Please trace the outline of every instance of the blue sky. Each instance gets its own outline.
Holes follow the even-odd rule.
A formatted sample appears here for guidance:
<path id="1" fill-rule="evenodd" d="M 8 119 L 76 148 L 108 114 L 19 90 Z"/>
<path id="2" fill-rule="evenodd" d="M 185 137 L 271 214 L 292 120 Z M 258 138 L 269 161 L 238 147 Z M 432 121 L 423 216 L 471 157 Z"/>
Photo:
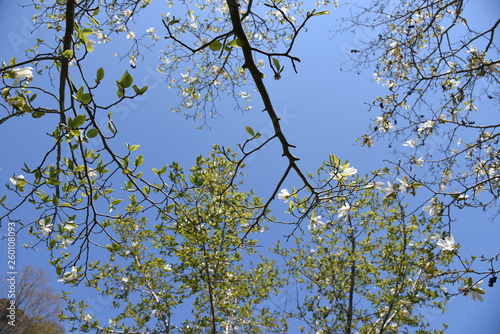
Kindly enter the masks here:
<path id="1" fill-rule="evenodd" d="M 281 81 L 266 80 L 271 97 L 282 120 L 283 128 L 291 143 L 298 146 L 294 153 L 301 158 L 300 165 L 306 172 L 313 172 L 331 152 L 350 163 L 364 174 L 383 165 L 383 159 L 395 159 L 387 153 L 386 144 L 382 143 L 371 149 L 363 148 L 353 142 L 368 128 L 370 119 L 378 115 L 367 113 L 365 104 L 383 91 L 372 80 L 370 71 L 357 75 L 337 66 L 345 60 L 344 50 L 364 36 L 373 34 L 373 31 L 362 31 L 355 34 L 332 38 L 338 13 L 333 10 L 331 15 L 319 17 L 312 21 L 308 31 L 298 40 L 295 53 L 301 60 L 297 67 L 299 74 L 286 69 Z M 194 128 L 200 125 L 168 110 L 169 105 L 178 103 L 176 92 L 165 88 L 162 76 L 155 71 L 157 54 L 145 53 L 145 63 L 139 63 L 136 69 L 131 69 L 127 61 L 118 62 L 110 46 L 97 45 L 90 73 L 101 66 L 105 68 L 107 77 L 117 77 L 128 69 L 138 83 L 148 84 L 150 88 L 143 98 L 116 108 L 114 114 L 121 133 L 118 141 L 141 145 L 141 153 L 146 157 L 146 166 L 159 167 L 176 160 L 187 169 L 198 154 L 206 154 L 213 144 L 235 147 L 248 137 L 243 126 L 250 126 L 264 134 L 272 129 L 266 114 L 259 112 L 258 101 L 252 111 L 244 113 L 234 110 L 231 102 L 221 101 L 222 118 L 209 119 L 209 126 L 198 130 Z M 469 333 L 498 334 L 500 327 L 500 319 L 497 315 L 500 304 L 500 292 L 498 287 L 488 288 L 485 281 L 483 286 L 486 293 L 484 302 L 474 301 L 467 297 L 456 297 L 451 300 L 446 315 L 430 313 L 425 318 L 431 323 L 447 322 L 450 326 L 448 333 L 454 334 Z M 0 183 L 7 183 L 12 174 L 18 173 L 23 161 L 37 161 L 43 153 L 43 147 L 51 143 L 40 138 L 42 123 L 26 116 L 1 125 L 0 137 Z M 498 252 L 500 229 L 498 219 L 491 221 L 491 214 L 471 210 L 463 212 L 455 223 L 453 233 L 465 253 L 492 255 Z M 24 60 L 23 51 L 34 43 L 36 38 L 45 38 L 45 32 L 31 33 L 30 21 L 31 13 L 18 7 L 15 1 L 0 0 L 0 26 L 2 30 L 0 60 L 8 61 L 12 55 Z M 247 183 L 255 187 L 265 197 L 273 190 L 267 186 L 276 180 L 279 170 L 284 164 L 278 145 L 274 143 L 254 156 L 246 165 Z M 44 250 L 36 253 L 19 250 L 18 266 L 30 265 L 50 270 Z M 498 18 L 499 7 L 495 0 L 480 0 L 475 9 L 482 24 Z M 138 32 L 154 25 L 161 36 L 161 22 L 153 7 L 140 14 Z M 33 220 L 30 211 L 19 214 L 22 219 Z M 290 188 L 296 185 L 292 177 L 285 185 Z M 125 36 L 117 36 L 115 42 L 126 42 Z M 97 308 L 106 301 L 96 299 Z M 54 278 L 53 284 L 56 289 L 61 288 Z"/>

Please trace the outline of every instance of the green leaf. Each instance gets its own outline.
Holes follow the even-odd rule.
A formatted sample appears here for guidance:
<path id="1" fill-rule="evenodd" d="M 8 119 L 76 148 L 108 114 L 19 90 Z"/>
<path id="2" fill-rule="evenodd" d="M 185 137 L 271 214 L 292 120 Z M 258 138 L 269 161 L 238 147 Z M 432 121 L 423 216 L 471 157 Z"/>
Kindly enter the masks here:
<path id="1" fill-rule="evenodd" d="M 133 82 L 133 77 L 127 72 L 129 71 L 125 71 L 125 72 L 122 77 L 119 81 L 120 82 L 122 87 L 125 88 L 127 88 L 131 86 Z"/>
<path id="2" fill-rule="evenodd" d="M 56 267 L 56 272 L 57 276 L 62 276 L 63 272 L 63 268 L 59 265 Z"/>
<path id="3" fill-rule="evenodd" d="M 279 71 L 281 67 L 281 66 L 278 59 L 276 58 L 272 58 L 273 63 L 277 70 Z"/>
<path id="4" fill-rule="evenodd" d="M 97 136 L 99 132 L 98 129 L 93 128 L 93 129 L 88 130 L 86 136 L 89 138 L 93 138 Z"/>
<path id="5" fill-rule="evenodd" d="M 245 43 L 245 41 L 240 39 L 236 39 L 228 43 L 229 46 L 238 47 L 242 47 Z"/>
<path id="6" fill-rule="evenodd" d="M 112 206 L 113 204 L 113 206 L 118 204 L 122 202 L 122 199 L 116 199 L 112 201 L 111 204 Z"/>
<path id="7" fill-rule="evenodd" d="M 117 95 L 120 99 L 121 98 L 124 96 L 125 91 L 123 87 L 119 86 L 119 87 L 117 91 Z"/>
<path id="8" fill-rule="evenodd" d="M 168 25 L 172 25 L 180 22 L 180 20 L 179 19 L 175 19 L 174 17 L 174 19 L 170 21 Z"/>
<path id="9" fill-rule="evenodd" d="M 117 243 L 114 243 L 110 245 L 106 245 L 106 249 L 108 249 L 108 251 L 113 252 L 119 251 L 122 247 L 121 245 Z"/>
<path id="10" fill-rule="evenodd" d="M 129 151 L 131 151 L 131 152 L 136 150 L 142 145 L 130 145 L 129 147 L 128 145 Z"/>
<path id="11" fill-rule="evenodd" d="M 76 128 L 79 127 L 85 123 L 86 119 L 86 115 L 82 114 L 81 115 L 77 115 L 73 120 L 71 126 L 72 128 Z M 85 95 L 84 93 L 83 95 Z"/>
<path id="12" fill-rule="evenodd" d="M 105 74 L 104 69 L 101 67 L 97 70 L 96 75 L 96 82 L 99 82 L 104 78 Z"/>
<path id="13" fill-rule="evenodd" d="M 49 249 L 53 249 L 56 245 L 57 244 L 57 240 L 56 239 L 52 239 L 51 241 L 50 239 L 49 245 Z M 61 275 L 62 273 L 62 267 L 61 270 L 61 274 L 58 273 L 58 275 Z M 57 269 L 59 269 L 58 267 Z"/>
<path id="14" fill-rule="evenodd" d="M 89 28 L 84 28 L 82 31 L 82 33 L 86 36 L 93 34 L 93 30 Z"/>
<path id="15" fill-rule="evenodd" d="M 245 126 L 245 129 L 247 132 L 248 133 L 253 137 L 255 136 L 254 130 L 250 127 L 249 126 Z"/>
<path id="16" fill-rule="evenodd" d="M 112 121 L 110 120 L 108 123 L 108 128 L 114 135 L 116 132 L 116 130 Z"/>
<path id="17" fill-rule="evenodd" d="M 90 103 L 92 99 L 92 95 L 89 93 L 86 93 L 82 94 L 80 99 L 79 100 L 82 104 L 86 105 Z"/>
<path id="18" fill-rule="evenodd" d="M 209 48 L 213 51 L 217 51 L 221 49 L 222 47 L 222 43 L 221 43 L 217 40 L 213 41 L 209 46 Z"/>
<path id="19" fill-rule="evenodd" d="M 315 16 L 317 16 L 329 14 L 331 13 L 327 10 L 324 11 L 316 12 L 312 15 Z"/>
<path id="20" fill-rule="evenodd" d="M 73 57 L 73 50 L 65 50 L 62 54 L 63 57 L 69 59 Z"/>
<path id="21" fill-rule="evenodd" d="M 138 155 L 140 156 L 137 156 L 134 162 L 134 165 L 138 167 L 143 164 L 144 159 L 142 155 Z"/>
<path id="22" fill-rule="evenodd" d="M 44 114 L 45 116 L 45 112 L 39 111 L 33 111 L 35 112 L 31 113 L 31 116 L 34 118 L 39 118 L 43 116 Z"/>
<path id="23" fill-rule="evenodd" d="M 62 183 L 59 180 L 55 179 L 46 179 L 46 183 L 49 185 L 59 185 Z"/>

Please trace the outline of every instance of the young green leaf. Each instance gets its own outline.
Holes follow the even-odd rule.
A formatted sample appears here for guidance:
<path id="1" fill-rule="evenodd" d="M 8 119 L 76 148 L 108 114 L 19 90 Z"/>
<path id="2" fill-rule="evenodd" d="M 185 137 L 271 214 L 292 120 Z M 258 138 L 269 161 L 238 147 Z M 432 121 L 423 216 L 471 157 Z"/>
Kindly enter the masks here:
<path id="1" fill-rule="evenodd" d="M 103 68 L 101 67 L 97 70 L 96 77 L 96 82 L 100 82 L 104 77 L 105 73 Z"/>
<path id="2" fill-rule="evenodd" d="M 77 128 L 84 124 L 86 120 L 86 115 L 82 114 L 78 115 L 73 119 L 71 126 L 73 128 Z"/>
<path id="3" fill-rule="evenodd" d="M 65 50 L 62 55 L 65 58 L 69 59 L 73 57 L 73 50 L 72 50 L 68 49 L 70 50 Z"/>
<path id="4" fill-rule="evenodd" d="M 99 132 L 98 129 L 93 128 L 93 129 L 88 130 L 86 136 L 89 138 L 93 138 L 97 136 Z"/>
<path id="5" fill-rule="evenodd" d="M 245 129 L 247 132 L 248 133 L 253 137 L 255 136 L 254 130 L 250 127 L 249 126 L 245 126 Z"/>
<path id="6" fill-rule="evenodd" d="M 131 86 L 133 82 L 133 77 L 128 73 L 130 72 L 126 71 L 125 72 L 119 81 L 120 82 L 122 87 L 125 88 L 127 88 Z"/>
<path id="7" fill-rule="evenodd" d="M 243 40 L 239 39 L 236 39 L 228 43 L 229 46 L 237 47 L 241 47 L 246 43 Z"/>
<path id="8" fill-rule="evenodd" d="M 131 152 L 136 150 L 141 146 L 139 145 L 131 145 L 130 144 L 129 149 Z"/>
<path id="9" fill-rule="evenodd" d="M 221 43 L 217 40 L 213 41 L 209 46 L 209 48 L 213 51 L 217 51 L 221 49 L 222 47 L 222 43 Z"/>
<path id="10" fill-rule="evenodd" d="M 273 63 L 277 70 L 278 71 L 280 70 L 281 66 L 278 59 L 276 58 L 272 58 Z"/>
<path id="11" fill-rule="evenodd" d="M 312 15 L 316 16 L 329 14 L 329 11 L 327 10 L 324 11 L 316 12 Z"/>

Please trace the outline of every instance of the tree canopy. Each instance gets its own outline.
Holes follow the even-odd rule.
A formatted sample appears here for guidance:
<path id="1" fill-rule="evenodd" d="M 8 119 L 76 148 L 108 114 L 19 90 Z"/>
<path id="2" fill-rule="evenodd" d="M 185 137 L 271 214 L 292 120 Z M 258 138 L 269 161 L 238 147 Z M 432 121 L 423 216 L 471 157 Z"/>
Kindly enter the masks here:
<path id="1" fill-rule="evenodd" d="M 45 146 L 38 157 L 30 158 L 6 186 L 8 194 L 1 197 L 0 222 L 17 222 L 20 234 L 30 235 L 26 248 L 46 248 L 58 279 L 69 287 L 64 294 L 67 305 L 63 316 L 75 331 L 97 333 L 280 333 L 299 330 L 306 333 L 436 333 L 421 314 L 425 308 L 444 310 L 447 300 L 457 294 L 483 300 L 482 280 L 495 285 L 497 254 L 481 258 L 486 266 L 460 256 L 460 246 L 452 235 L 453 221 L 461 208 L 495 209 L 499 186 L 497 124 L 482 114 L 482 108 L 494 110 L 499 100 L 498 86 L 500 62 L 495 37 L 500 20 L 480 29 L 468 20 L 468 3 L 454 0 L 409 2 L 390 1 L 356 4 L 321 1 L 306 3 L 281 0 L 263 1 L 165 1 L 161 6 L 152 0 L 51 1 L 33 0 L 28 7 L 36 11 L 32 26 L 46 32 L 21 56 L 4 59 L 0 71 L 2 76 L 1 127 L 29 117 L 40 126 L 32 130 Z M 373 38 L 351 48 L 351 64 L 356 71 L 374 71 L 373 79 L 385 87 L 385 95 L 374 97 L 368 108 L 381 111 L 367 133 L 359 138 L 361 146 L 373 147 L 390 135 L 389 144 L 398 158 L 364 175 L 349 162 L 334 154 L 327 156 L 316 171 L 306 170 L 274 104 L 269 82 L 284 82 L 298 71 L 301 50 L 296 45 L 315 20 L 328 20 L 335 11 L 349 9 L 335 31 L 340 32 L 355 29 L 378 29 Z M 161 166 L 150 166 L 140 144 L 130 142 L 115 112 L 119 106 L 146 98 L 149 86 L 135 79 L 147 52 L 160 54 L 156 65 L 161 85 L 179 93 L 177 101 L 160 101 L 167 108 L 197 122 L 199 128 L 227 114 L 227 103 L 246 114 L 259 112 L 270 121 L 271 130 L 264 134 L 242 123 L 247 138 L 231 149 L 217 144 L 206 154 L 197 157 L 190 170 L 175 161 Z M 246 163 L 274 144 L 286 163 L 268 168 L 278 170 L 265 195 L 257 193 L 243 172 Z M 70 289 L 84 285 L 109 299 L 111 308 L 101 317 L 86 303 L 73 298 Z M 153 26 L 139 33 L 142 13 L 153 6 L 162 10 Z M 112 64 L 98 62 L 100 52 L 110 51 L 124 62 Z"/>
<path id="2" fill-rule="evenodd" d="M 49 280 L 46 272 L 40 269 L 36 269 L 25 265 L 17 283 L 15 307 L 11 307 L 11 300 L 6 298 L 0 299 L 1 309 L 0 316 L 2 320 L 0 327 L 0 333 L 5 334 L 30 334 L 34 333 L 47 334 L 64 334 L 65 330 L 59 321 L 58 315 L 62 309 L 63 303 L 53 288 L 48 285 Z M 7 287 L 1 290 L 5 297 L 8 297 L 9 288 Z M 13 309 L 15 317 L 11 317 L 12 313 Z"/>

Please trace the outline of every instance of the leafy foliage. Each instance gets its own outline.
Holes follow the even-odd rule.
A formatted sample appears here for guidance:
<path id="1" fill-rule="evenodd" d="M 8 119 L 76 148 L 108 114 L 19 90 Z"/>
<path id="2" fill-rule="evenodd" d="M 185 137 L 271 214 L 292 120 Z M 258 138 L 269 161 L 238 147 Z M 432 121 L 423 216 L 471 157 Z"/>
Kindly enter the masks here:
<path id="1" fill-rule="evenodd" d="M 490 57 L 496 46 L 492 37 L 499 24 L 479 34 L 468 26 L 457 28 L 464 18 L 462 1 L 403 3 L 396 1 L 377 2 L 349 18 L 356 27 L 382 27 L 383 33 L 355 53 L 363 66 L 375 61 L 375 80 L 388 85 L 389 93 L 372 103 L 382 111 L 373 130 L 362 138 L 363 145 L 374 146 L 374 138 L 389 132 L 415 150 L 395 167 L 378 170 L 362 178 L 351 164 L 331 154 L 315 174 L 307 174 L 300 165 L 267 88 L 268 79 L 284 79 L 299 62 L 294 44 L 311 20 L 327 15 L 331 1 L 318 1 L 316 5 L 280 0 L 261 2 L 228 0 L 221 2 L 195 0 L 180 4 L 166 1 L 172 12 L 161 14 L 163 27 L 150 27 L 142 37 L 134 31 L 134 21 L 152 1 L 142 0 L 109 1 L 34 1 L 36 26 L 49 28 L 55 38 L 50 41 L 39 40 L 22 61 L 14 58 L 1 64 L 2 94 L 0 125 L 30 114 L 38 124 L 49 124 L 50 144 L 36 163 L 28 163 L 10 179 L 9 196 L 0 197 L 0 221 L 14 221 L 14 214 L 24 208 L 34 209 L 33 218 L 19 223 L 33 238 L 25 247 L 47 246 L 57 277 L 68 286 L 85 284 L 112 302 L 108 320 L 92 311 L 92 306 L 65 293 L 67 308 L 63 318 L 71 322 L 75 331 L 105 333 L 152 333 L 178 331 L 185 333 L 283 333 L 299 322 L 302 332 L 432 333 L 420 311 L 428 307 L 443 310 L 449 295 L 461 294 L 482 300 L 481 280 L 473 281 L 472 273 L 495 282 L 497 256 L 481 259 L 492 266 L 486 271 L 475 270 L 474 261 L 461 258 L 450 228 L 452 207 L 476 206 L 485 208 L 496 200 L 498 189 L 496 124 L 477 125 L 472 119 L 479 94 L 495 100 L 499 61 Z M 176 162 L 149 170 L 139 143 L 122 143 L 119 126 L 114 122 L 113 108 L 145 94 L 149 86 L 139 86 L 133 71 L 122 69 L 117 73 L 102 67 L 89 69 L 88 59 L 99 43 L 109 43 L 118 35 L 125 37 L 131 47 L 119 56 L 128 58 L 132 69 L 140 65 L 141 53 L 160 39 L 159 33 L 167 39 L 158 68 L 168 87 L 176 89 L 182 101 L 170 108 L 192 118 L 205 120 L 220 113 L 217 100 L 227 96 L 234 99 L 236 107 L 250 112 L 250 91 L 255 91 L 252 104 L 260 103 L 273 128 L 267 138 L 249 126 L 243 127 L 250 137 L 238 146 L 238 154 L 216 144 L 206 158 L 200 155 L 188 173 Z M 268 196 L 262 199 L 242 185 L 244 162 L 275 140 L 286 162 Z M 293 245 L 267 240 L 277 228 L 292 226 L 286 232 Z M 283 218 L 270 215 L 276 197 L 288 205 Z M 440 171 L 437 179 L 413 171 L 412 164 Z M 446 139 L 432 152 L 428 144 L 433 138 Z M 289 191 L 282 186 L 294 176 L 297 185 Z M 452 145 L 459 136 L 467 141 L 463 149 Z M 463 285 L 455 292 L 446 292 L 447 283 Z M 439 103 L 428 102 L 436 94 L 443 96 Z M 491 197 L 485 202 L 480 195 L 488 191 Z M 419 194 L 423 188 L 432 193 L 428 197 Z"/>

